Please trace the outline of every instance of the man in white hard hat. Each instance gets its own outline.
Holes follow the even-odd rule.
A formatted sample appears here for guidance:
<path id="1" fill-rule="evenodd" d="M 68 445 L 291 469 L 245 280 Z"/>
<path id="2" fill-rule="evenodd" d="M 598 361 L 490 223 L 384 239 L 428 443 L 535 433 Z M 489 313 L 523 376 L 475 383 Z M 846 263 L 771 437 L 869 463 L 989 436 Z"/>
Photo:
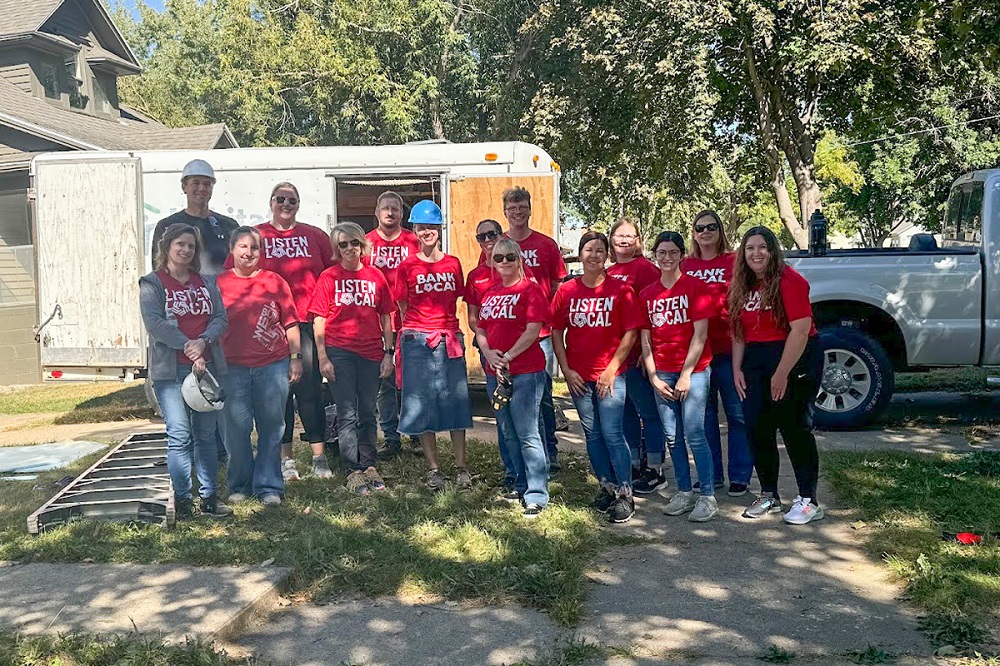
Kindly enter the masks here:
<path id="1" fill-rule="evenodd" d="M 229 253 L 229 236 L 239 225 L 234 219 L 211 211 L 209 205 L 216 180 L 214 169 L 206 160 L 196 159 L 187 163 L 183 169 L 181 179 L 181 188 L 187 199 L 187 204 L 184 210 L 179 211 L 159 221 L 154 230 L 152 241 L 152 256 L 156 256 L 158 243 L 164 232 L 171 224 L 184 223 L 199 229 L 203 240 L 203 250 L 201 258 L 201 272 L 207 274 L 217 274 L 223 270 L 223 265 Z"/>

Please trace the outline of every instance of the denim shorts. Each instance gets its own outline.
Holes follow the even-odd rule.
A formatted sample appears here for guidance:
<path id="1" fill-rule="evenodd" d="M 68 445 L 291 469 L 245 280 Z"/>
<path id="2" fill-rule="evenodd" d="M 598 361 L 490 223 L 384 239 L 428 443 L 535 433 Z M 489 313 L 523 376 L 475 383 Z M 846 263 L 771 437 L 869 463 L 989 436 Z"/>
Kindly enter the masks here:
<path id="1" fill-rule="evenodd" d="M 400 347 L 402 371 L 401 408 L 398 432 L 407 435 L 418 435 L 425 432 L 440 432 L 472 428 L 472 416 L 464 354 L 458 358 L 449 358 L 444 337 L 434 349 L 427 346 L 427 333 L 404 329 L 400 336 Z M 464 337 L 459 333 L 460 338 L 464 351 Z"/>

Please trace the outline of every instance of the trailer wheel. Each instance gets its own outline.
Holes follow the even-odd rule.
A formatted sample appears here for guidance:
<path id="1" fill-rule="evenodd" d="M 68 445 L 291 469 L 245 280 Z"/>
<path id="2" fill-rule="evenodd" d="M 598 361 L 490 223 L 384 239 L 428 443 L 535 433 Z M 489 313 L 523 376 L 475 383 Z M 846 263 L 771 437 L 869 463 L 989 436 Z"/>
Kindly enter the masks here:
<path id="1" fill-rule="evenodd" d="M 866 425 L 878 417 L 887 407 L 894 389 L 894 372 L 891 360 L 879 342 L 861 330 L 848 328 L 831 328 L 820 331 L 820 342 L 823 350 L 824 364 L 820 388 L 815 402 L 814 419 L 816 426 L 823 428 L 848 428 Z"/>
<path id="2" fill-rule="evenodd" d="M 148 404 L 153 411 L 156 417 L 162 418 L 162 413 L 152 386 L 152 380 L 147 376 L 144 382 L 144 392 Z"/>

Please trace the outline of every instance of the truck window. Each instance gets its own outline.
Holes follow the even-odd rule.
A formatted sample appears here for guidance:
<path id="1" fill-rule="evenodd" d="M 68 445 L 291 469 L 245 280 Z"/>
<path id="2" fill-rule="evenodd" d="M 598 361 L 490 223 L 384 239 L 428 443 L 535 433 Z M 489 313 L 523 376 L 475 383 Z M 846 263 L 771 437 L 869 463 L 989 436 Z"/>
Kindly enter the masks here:
<path id="1" fill-rule="evenodd" d="M 957 245 L 978 245 L 981 239 L 984 196 L 984 182 L 972 182 L 952 188 L 947 204 L 946 220 L 944 229 L 943 238 L 946 244 Z"/>

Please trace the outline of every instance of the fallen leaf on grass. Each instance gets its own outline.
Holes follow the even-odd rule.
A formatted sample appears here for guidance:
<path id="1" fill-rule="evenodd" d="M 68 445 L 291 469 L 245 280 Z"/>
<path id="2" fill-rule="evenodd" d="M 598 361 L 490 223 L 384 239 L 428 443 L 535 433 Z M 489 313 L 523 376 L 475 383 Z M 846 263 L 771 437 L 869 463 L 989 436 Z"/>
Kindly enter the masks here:
<path id="1" fill-rule="evenodd" d="M 260 567 L 264 568 L 268 567 L 274 563 L 275 559 L 273 557 L 261 562 Z"/>

